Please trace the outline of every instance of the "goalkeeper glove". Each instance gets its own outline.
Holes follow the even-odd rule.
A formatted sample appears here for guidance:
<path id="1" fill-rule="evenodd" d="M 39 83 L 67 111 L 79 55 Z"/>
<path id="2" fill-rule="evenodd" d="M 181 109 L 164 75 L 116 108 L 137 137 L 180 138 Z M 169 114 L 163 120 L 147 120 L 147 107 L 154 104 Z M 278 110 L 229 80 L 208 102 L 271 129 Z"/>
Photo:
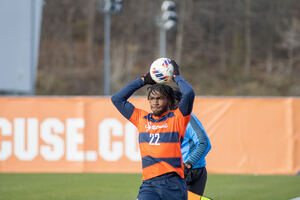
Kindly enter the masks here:
<path id="1" fill-rule="evenodd" d="M 184 163 L 184 177 L 187 184 L 190 185 L 192 182 L 192 167 L 190 163 L 186 163 L 185 165 Z"/>
<path id="2" fill-rule="evenodd" d="M 179 75 L 180 75 L 179 68 L 179 67 L 175 61 L 173 60 L 171 60 L 171 64 L 173 65 L 174 69 L 173 75 L 176 75 L 174 76 Z"/>
<path id="3" fill-rule="evenodd" d="M 142 80 L 143 80 L 145 84 L 149 84 L 152 85 L 157 83 L 152 79 L 152 78 L 150 74 L 150 72 L 148 72 L 148 73 L 142 76 Z"/>

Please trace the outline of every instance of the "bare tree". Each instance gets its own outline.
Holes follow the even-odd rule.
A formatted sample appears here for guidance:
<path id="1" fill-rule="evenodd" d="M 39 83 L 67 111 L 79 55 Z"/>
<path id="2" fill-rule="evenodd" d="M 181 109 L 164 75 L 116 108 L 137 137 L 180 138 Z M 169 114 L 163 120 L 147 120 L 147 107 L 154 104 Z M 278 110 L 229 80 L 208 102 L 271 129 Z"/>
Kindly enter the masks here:
<path id="1" fill-rule="evenodd" d="M 250 22 L 251 14 L 251 0 L 245 0 L 245 61 L 244 66 L 246 74 L 247 73 L 250 71 L 251 63 L 251 26 Z"/>
<path id="2" fill-rule="evenodd" d="M 300 47 L 300 22 L 298 19 L 294 18 L 292 18 L 291 23 L 291 25 L 287 31 L 282 32 L 282 40 L 281 47 L 287 50 L 288 58 L 287 71 L 289 74 L 293 71 L 293 67 L 295 59 L 295 50 Z"/>
<path id="3" fill-rule="evenodd" d="M 95 27 L 95 21 L 97 8 L 97 4 L 96 0 L 88 0 L 90 1 L 86 1 L 87 5 L 86 7 L 87 23 L 87 37 L 86 37 L 88 56 L 88 61 L 90 64 L 94 64 L 94 47 L 95 39 L 94 41 Z"/>

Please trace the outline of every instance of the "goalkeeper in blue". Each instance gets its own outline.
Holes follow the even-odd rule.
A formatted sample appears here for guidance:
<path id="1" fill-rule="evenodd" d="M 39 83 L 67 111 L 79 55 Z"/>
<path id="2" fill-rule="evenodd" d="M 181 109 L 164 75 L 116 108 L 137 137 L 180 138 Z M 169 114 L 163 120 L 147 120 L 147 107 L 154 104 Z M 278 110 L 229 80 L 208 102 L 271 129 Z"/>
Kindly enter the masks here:
<path id="1" fill-rule="evenodd" d="M 191 114 L 190 120 L 186 128 L 185 136 L 183 141 L 181 145 L 181 149 L 184 165 L 184 173 L 187 186 L 189 191 L 190 191 L 201 196 L 203 196 L 204 191 L 207 179 L 206 162 L 205 157 L 211 148 L 211 144 L 206 132 L 204 128 L 201 123 L 194 114 Z M 175 110 L 181 100 L 182 94 L 178 89 L 174 89 L 175 99 L 174 108 Z"/>

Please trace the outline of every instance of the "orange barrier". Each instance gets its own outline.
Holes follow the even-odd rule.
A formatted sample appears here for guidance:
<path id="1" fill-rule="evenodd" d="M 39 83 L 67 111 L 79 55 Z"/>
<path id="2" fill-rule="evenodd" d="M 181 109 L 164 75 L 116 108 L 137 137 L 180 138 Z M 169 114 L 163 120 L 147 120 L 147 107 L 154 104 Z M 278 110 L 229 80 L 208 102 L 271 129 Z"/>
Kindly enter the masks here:
<path id="1" fill-rule="evenodd" d="M 0 172 L 116 172 L 121 173 L 142 172 L 137 140 L 137 132 L 134 126 L 123 117 L 119 113 L 108 98 L 84 97 L 44 97 L 29 98 L 17 97 L 2 97 L 0 101 Z M 269 174 L 296 174 L 300 169 L 300 98 L 196 98 L 193 111 L 203 123 L 211 140 L 212 148 L 207 157 L 207 168 L 209 173 L 234 173 Z M 149 110 L 148 103 L 144 97 L 136 97 L 131 100 L 137 107 Z"/>

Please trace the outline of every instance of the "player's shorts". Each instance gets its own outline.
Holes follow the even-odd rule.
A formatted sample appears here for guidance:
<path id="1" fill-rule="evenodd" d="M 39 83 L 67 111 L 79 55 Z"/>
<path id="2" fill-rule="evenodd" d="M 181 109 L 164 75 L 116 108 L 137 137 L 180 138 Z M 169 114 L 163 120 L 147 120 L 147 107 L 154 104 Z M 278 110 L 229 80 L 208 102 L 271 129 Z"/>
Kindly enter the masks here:
<path id="1" fill-rule="evenodd" d="M 202 167 L 202 168 L 193 169 L 191 170 L 191 174 L 192 182 L 187 184 L 188 190 L 194 193 L 202 196 L 204 192 L 206 184 L 207 178 L 207 172 L 206 167 Z"/>
<path id="2" fill-rule="evenodd" d="M 169 173 L 147 180 L 143 181 L 142 185 L 140 187 L 138 196 L 137 200 L 187 200 L 187 187 L 184 179 L 183 179 L 176 173 Z"/>

